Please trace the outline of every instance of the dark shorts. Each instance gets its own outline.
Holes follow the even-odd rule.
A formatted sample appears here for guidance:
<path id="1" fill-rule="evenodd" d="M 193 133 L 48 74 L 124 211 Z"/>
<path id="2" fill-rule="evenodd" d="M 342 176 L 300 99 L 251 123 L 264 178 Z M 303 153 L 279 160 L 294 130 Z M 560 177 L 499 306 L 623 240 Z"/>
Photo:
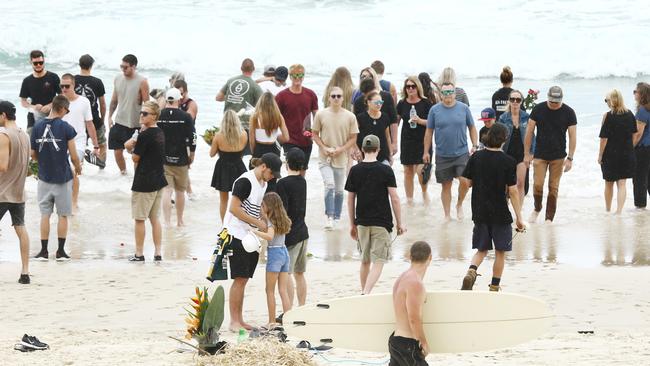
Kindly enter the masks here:
<path id="1" fill-rule="evenodd" d="M 8 210 L 11 217 L 12 222 L 12 226 L 24 226 L 25 207 L 25 203 L 9 203 L 3 202 L 5 203 L 0 203 L 0 219 L 1 221 Z"/>
<path id="2" fill-rule="evenodd" d="M 511 224 L 485 224 L 475 223 L 473 230 L 473 236 L 472 240 L 473 242 L 472 248 L 481 251 L 491 250 L 495 249 L 499 251 L 512 251 L 512 229 Z"/>
<path id="3" fill-rule="evenodd" d="M 252 278 L 259 260 L 259 253 L 257 252 L 248 253 L 244 248 L 240 239 L 233 237 L 232 238 L 230 245 L 234 255 L 229 256 L 231 279 L 238 278 Z"/>
<path id="4" fill-rule="evenodd" d="M 447 182 L 461 176 L 469 159 L 469 154 L 465 154 L 457 157 L 441 157 L 436 154 L 435 159 L 435 172 L 436 182 L 439 183 Z"/>
<path id="5" fill-rule="evenodd" d="M 305 165 L 304 169 L 307 170 L 308 168 L 312 150 L 312 144 L 306 147 L 302 146 L 300 146 L 288 143 L 282 144 L 283 148 L 285 157 L 287 153 L 287 152 L 292 148 L 296 147 L 300 149 L 304 152 L 305 156 Z"/>
<path id="6" fill-rule="evenodd" d="M 109 130 L 108 147 L 111 150 L 123 150 L 125 142 L 129 140 L 132 136 L 135 131 L 140 129 L 130 128 L 117 123 Z"/>
<path id="7" fill-rule="evenodd" d="M 418 341 L 414 339 L 397 336 L 396 337 L 393 332 L 389 338 L 388 344 L 390 356 L 390 361 L 389 366 L 415 366 L 428 365 L 424 357 Z"/>

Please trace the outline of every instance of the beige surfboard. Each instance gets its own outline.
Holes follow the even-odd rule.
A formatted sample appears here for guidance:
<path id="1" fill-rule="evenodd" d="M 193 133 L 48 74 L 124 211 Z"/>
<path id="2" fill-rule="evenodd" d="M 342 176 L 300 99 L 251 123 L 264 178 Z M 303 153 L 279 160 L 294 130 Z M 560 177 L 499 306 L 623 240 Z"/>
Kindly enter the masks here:
<path id="1" fill-rule="evenodd" d="M 423 309 L 423 325 L 432 353 L 445 353 L 474 352 L 509 347 L 537 338 L 549 328 L 552 320 L 551 311 L 545 303 L 533 298 L 516 294 L 468 291 L 450 291 L 446 292 L 428 292 Z M 338 348 L 386 353 L 388 338 L 394 330 L 394 313 L 391 293 L 341 298 L 295 308 L 284 315 L 283 324 L 288 336 L 297 340 L 307 340 L 314 346 L 325 344 Z"/>

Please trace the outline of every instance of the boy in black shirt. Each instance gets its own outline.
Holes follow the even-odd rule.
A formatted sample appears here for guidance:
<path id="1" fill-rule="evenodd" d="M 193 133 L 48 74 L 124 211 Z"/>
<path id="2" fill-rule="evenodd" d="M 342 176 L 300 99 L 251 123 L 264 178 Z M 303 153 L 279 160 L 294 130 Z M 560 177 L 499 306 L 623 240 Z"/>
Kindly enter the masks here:
<path id="1" fill-rule="evenodd" d="M 92 56 L 85 54 L 79 58 L 80 73 L 75 76 L 75 93 L 86 97 L 90 102 L 94 125 L 96 130 L 99 147 L 99 156 L 102 161 L 106 161 L 106 131 L 104 123 L 104 118 L 106 114 L 105 92 L 105 88 L 102 80 L 91 75 L 91 70 L 95 61 Z"/>
<path id="2" fill-rule="evenodd" d="M 390 233 L 393 227 L 393 218 L 391 214 L 391 204 L 396 223 L 398 236 L 407 231 L 401 222 L 400 201 L 397 193 L 395 176 L 391 167 L 377 161 L 377 157 L 380 147 L 380 139 L 374 135 L 367 135 L 363 140 L 362 145 L 364 160 L 351 168 L 345 187 L 348 192 L 348 215 L 350 219 L 351 229 L 350 233 L 352 238 L 357 241 L 361 255 L 361 263 L 360 274 L 362 294 L 369 294 L 380 276 L 383 268 L 383 264 L 389 260 L 391 245 Z"/>
<path id="3" fill-rule="evenodd" d="M 287 167 L 288 175 L 277 182 L 276 190 L 282 200 L 286 211 L 292 223 L 290 232 L 286 234 L 285 240 L 285 244 L 289 252 L 290 260 L 289 273 L 294 275 L 290 276 L 287 284 L 290 301 L 292 307 L 294 300 L 294 292 L 297 296 L 299 306 L 304 305 L 306 300 L 307 286 L 304 274 L 306 270 L 307 254 L 307 244 L 309 235 L 305 220 L 307 193 L 307 184 L 305 179 L 300 173 L 304 168 L 305 160 L 305 156 L 302 150 L 298 148 L 291 148 L 286 155 Z M 295 292 L 294 289 L 294 279 L 295 281 Z"/>
<path id="4" fill-rule="evenodd" d="M 485 138 L 486 149 L 478 151 L 471 156 L 464 171 L 461 183 L 472 188 L 472 218 L 474 222 L 473 237 L 473 249 L 477 249 L 467 273 L 464 278 L 461 290 L 472 290 L 477 275 L 476 271 L 490 250 L 495 249 L 495 261 L 493 267 L 493 277 L 489 287 L 490 291 L 498 291 L 505 261 L 505 252 L 512 250 L 512 217 L 507 205 L 506 186 L 516 217 L 517 231 L 522 231 L 525 227 L 521 214 L 521 205 L 516 184 L 516 164 L 514 159 L 503 152 L 501 148 L 506 139 L 507 131 L 506 127 L 500 124 L 495 124 L 489 130 Z"/>

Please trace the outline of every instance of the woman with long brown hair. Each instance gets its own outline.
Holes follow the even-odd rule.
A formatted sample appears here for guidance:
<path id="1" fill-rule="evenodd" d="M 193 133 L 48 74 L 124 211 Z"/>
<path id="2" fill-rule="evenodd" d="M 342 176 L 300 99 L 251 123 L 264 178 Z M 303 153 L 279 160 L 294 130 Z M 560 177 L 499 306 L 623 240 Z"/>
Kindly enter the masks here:
<path id="1" fill-rule="evenodd" d="M 348 111 L 352 111 L 352 97 L 354 90 L 354 84 L 353 84 L 350 71 L 345 67 L 341 66 L 336 69 L 326 87 L 323 96 L 323 104 L 325 108 L 329 107 L 331 90 L 334 87 L 340 87 L 343 93 L 343 102 L 342 107 Z"/>
<path id="2" fill-rule="evenodd" d="M 280 149 L 277 142 L 284 143 L 289 141 L 289 134 L 283 117 L 272 93 L 264 92 L 258 101 L 254 112 L 250 119 L 250 134 L 249 139 L 252 152 L 252 157 L 257 158 L 268 152 L 274 153 L 280 157 Z"/>
<path id="3" fill-rule="evenodd" d="M 634 91 L 634 95 L 637 106 L 636 118 L 637 124 L 637 132 L 634 137 L 633 142 L 635 146 L 636 170 L 633 179 L 633 183 L 634 203 L 637 208 L 645 208 L 647 203 L 647 196 L 650 191 L 648 184 L 650 169 L 650 128 L 647 127 L 650 122 L 650 84 L 640 81 Z"/>

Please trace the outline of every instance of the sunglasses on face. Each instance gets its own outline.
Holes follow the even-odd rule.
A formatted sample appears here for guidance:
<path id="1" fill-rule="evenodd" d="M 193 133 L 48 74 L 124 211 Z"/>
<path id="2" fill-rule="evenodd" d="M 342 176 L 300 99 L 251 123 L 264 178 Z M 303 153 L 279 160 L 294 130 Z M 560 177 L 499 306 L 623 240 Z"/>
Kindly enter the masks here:
<path id="1" fill-rule="evenodd" d="M 140 115 L 144 117 L 146 117 L 150 115 L 152 113 L 145 111 L 140 111 Z"/>
<path id="2" fill-rule="evenodd" d="M 639 91 L 635 89 L 634 91 L 633 89 L 633 93 L 635 96 L 638 92 Z"/>
<path id="3" fill-rule="evenodd" d="M 60 84 L 61 89 L 67 89 L 71 87 L 71 84 Z"/>
<path id="4" fill-rule="evenodd" d="M 69 108 L 64 108 L 64 109 L 66 112 L 66 114 L 69 114 L 70 112 Z"/>
<path id="5" fill-rule="evenodd" d="M 560 102 L 557 102 L 549 101 L 549 103 L 556 105 L 556 104 L 560 104 Z"/>
<path id="6" fill-rule="evenodd" d="M 417 88 L 416 85 L 412 84 L 406 84 L 405 87 L 407 89 L 415 89 Z"/>
<path id="7" fill-rule="evenodd" d="M 290 76 L 294 79 L 300 79 L 304 77 L 304 73 L 297 73 L 295 74 L 291 74 Z"/>
<path id="8" fill-rule="evenodd" d="M 44 61 L 35 61 L 31 63 L 35 66 L 42 66 L 44 63 Z"/>
<path id="9" fill-rule="evenodd" d="M 610 100 L 606 98 L 605 100 L 604 98 L 604 102 L 607 104 L 611 103 L 610 102 Z"/>
<path id="10" fill-rule="evenodd" d="M 329 96 L 333 99 L 339 99 L 343 97 L 341 94 L 333 94 Z"/>
<path id="11" fill-rule="evenodd" d="M 384 101 L 382 100 L 375 100 L 371 102 L 371 103 L 375 105 L 380 106 L 384 104 Z"/>
<path id="12" fill-rule="evenodd" d="M 120 67 L 123 71 L 124 70 L 128 69 L 129 66 L 127 65 L 120 65 Z"/>
<path id="13" fill-rule="evenodd" d="M 512 103 L 520 103 L 522 102 L 522 98 L 511 97 L 510 99 L 509 97 L 509 101 Z"/>
<path id="14" fill-rule="evenodd" d="M 445 96 L 449 96 L 455 93 L 455 91 L 453 90 L 443 90 L 442 89 L 441 94 Z"/>

